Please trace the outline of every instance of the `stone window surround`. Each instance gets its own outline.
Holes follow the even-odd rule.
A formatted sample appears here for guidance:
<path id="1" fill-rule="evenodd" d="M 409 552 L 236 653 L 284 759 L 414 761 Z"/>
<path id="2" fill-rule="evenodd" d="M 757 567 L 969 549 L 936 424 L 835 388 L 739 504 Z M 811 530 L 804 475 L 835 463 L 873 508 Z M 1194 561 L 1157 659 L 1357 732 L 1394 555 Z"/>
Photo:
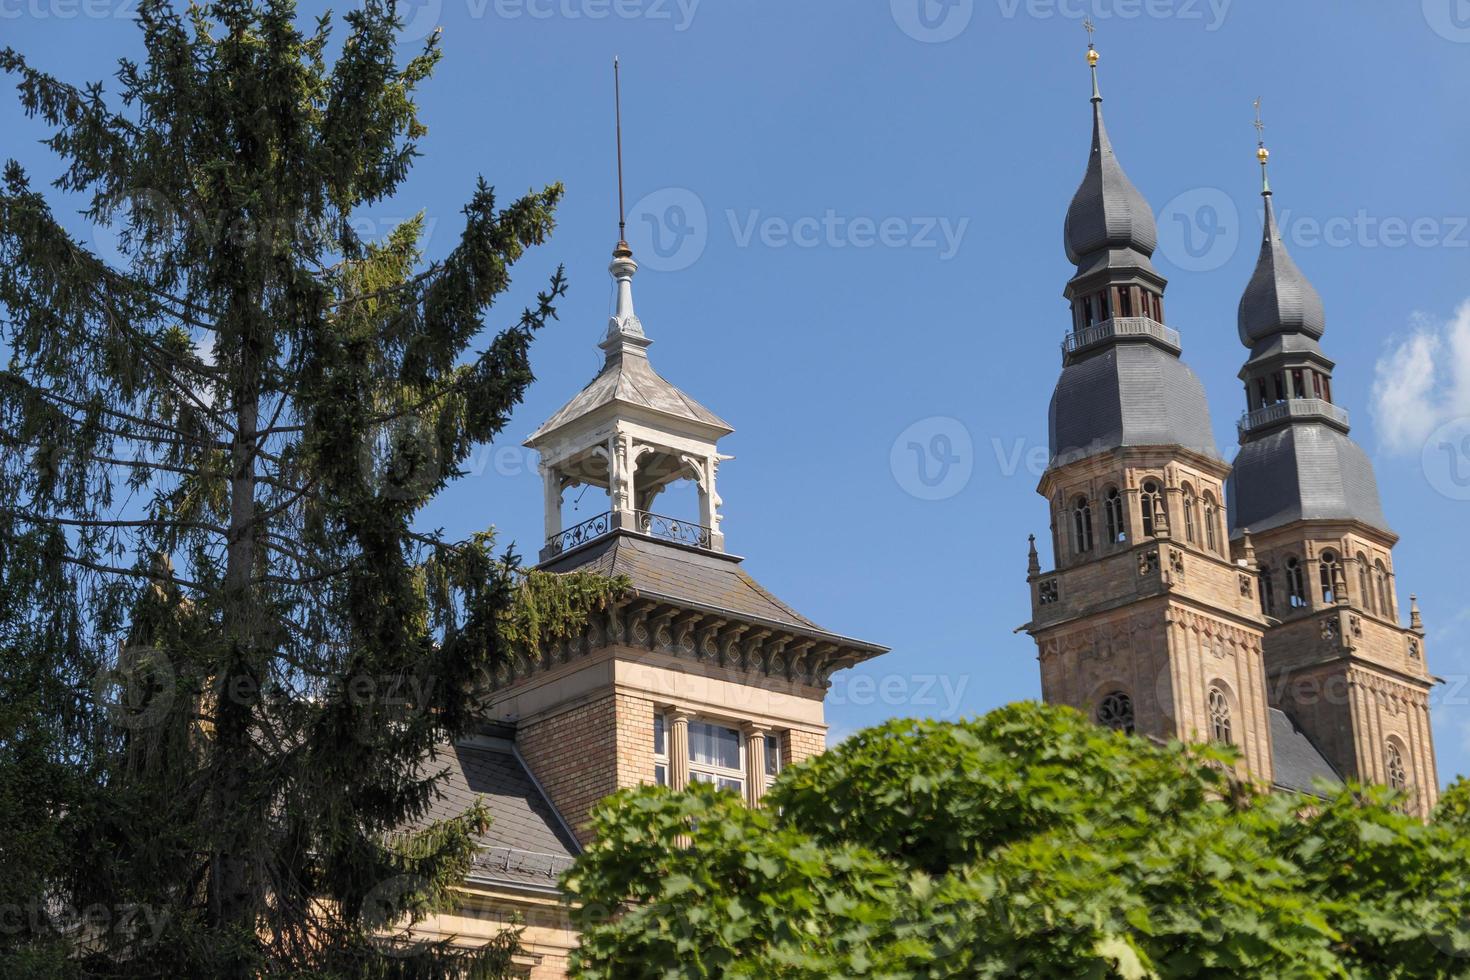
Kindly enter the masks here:
<path id="1" fill-rule="evenodd" d="M 676 790 L 687 788 L 691 780 L 691 764 L 698 771 L 741 779 L 743 799 L 751 806 L 759 805 L 769 785 L 767 740 L 774 738 L 779 746 L 783 733 L 775 728 L 753 722 L 737 720 L 692 710 L 683 706 L 670 704 L 655 708 L 655 732 L 651 734 L 654 747 L 655 771 L 662 766 L 667 774 L 667 785 Z M 739 772 L 690 763 L 689 726 L 691 722 L 715 725 L 737 731 L 741 736 L 741 762 Z M 658 719 L 662 719 L 663 751 L 659 752 L 657 735 Z M 784 754 L 778 748 L 777 769 L 784 767 Z"/>

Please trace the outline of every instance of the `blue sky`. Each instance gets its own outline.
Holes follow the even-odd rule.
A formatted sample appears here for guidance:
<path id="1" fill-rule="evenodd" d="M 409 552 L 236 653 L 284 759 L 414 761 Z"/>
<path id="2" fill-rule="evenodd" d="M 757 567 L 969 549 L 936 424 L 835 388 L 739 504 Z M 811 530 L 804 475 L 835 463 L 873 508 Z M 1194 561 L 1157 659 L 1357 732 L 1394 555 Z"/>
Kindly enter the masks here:
<path id="1" fill-rule="evenodd" d="M 569 189 L 553 241 L 521 263 L 514 298 L 490 314 L 489 327 L 503 324 L 560 261 L 572 280 L 561 318 L 535 345 L 537 381 L 502 441 L 432 508 L 428 521 L 463 534 L 491 523 L 529 555 L 540 545 L 540 483 L 520 441 L 594 374 L 611 294 L 605 267 L 616 236 L 610 59 L 622 56 L 630 237 L 642 266 L 634 289 L 657 369 L 736 426 L 721 475 L 727 544 L 769 588 L 827 628 L 891 645 L 894 653 L 836 679 L 828 711 L 836 737 L 892 715 L 962 716 L 1040 694 L 1033 642 L 1011 630 L 1027 619 L 1026 534 L 1046 538 L 1046 508 L 1034 490 L 1045 456 L 1047 407 L 1067 323 L 1062 217 L 1085 163 L 1089 134 L 1083 15 L 1095 20 L 1108 125 L 1122 164 L 1158 213 L 1169 318 L 1208 389 L 1219 446 L 1232 456 L 1241 401 L 1235 307 L 1254 260 L 1260 225 L 1251 100 L 1262 96 L 1277 205 L 1292 253 L 1325 298 L 1337 393 L 1376 464 L 1389 518 L 1403 539 L 1396 552 L 1402 603 L 1417 591 L 1430 631 L 1430 666 L 1449 682 L 1436 690 L 1434 716 L 1442 778 L 1470 769 L 1470 608 L 1463 584 L 1470 486 L 1470 202 L 1465 189 L 1470 136 L 1460 121 L 1470 80 L 1470 2 L 1455 0 L 1266 3 L 1241 0 L 817 0 L 732 3 L 713 0 L 426 0 L 411 9 L 410 35 L 443 24 L 445 61 L 421 95 L 425 153 L 397 199 L 363 216 L 370 235 L 424 210 L 432 255 L 447 250 L 478 173 L 509 195 L 559 179 Z M 69 80 L 109 79 L 117 56 L 139 53 L 128 0 L 0 0 L 0 40 Z M 0 99 L 1 151 L 47 179 L 58 170 L 37 142 L 44 130 Z M 591 490 L 577 513 L 603 510 Z"/>

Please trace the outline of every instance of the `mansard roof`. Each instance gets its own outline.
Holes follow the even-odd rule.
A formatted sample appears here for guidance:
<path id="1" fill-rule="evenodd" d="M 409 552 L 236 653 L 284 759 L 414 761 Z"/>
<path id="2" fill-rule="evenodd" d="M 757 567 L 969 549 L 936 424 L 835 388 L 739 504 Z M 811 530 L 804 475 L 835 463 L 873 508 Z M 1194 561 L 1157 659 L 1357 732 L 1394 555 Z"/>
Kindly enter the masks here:
<path id="1" fill-rule="evenodd" d="M 437 746 L 429 765 L 448 770 L 436 787 L 436 796 L 424 818 L 424 823 L 459 816 L 472 806 L 477 798 L 483 800 L 492 820 L 486 832 L 475 839 L 483 850 L 474 860 L 470 876 L 524 887 L 555 888 L 560 874 L 569 868 L 579 848 L 573 836 L 515 753 L 508 729 L 502 737 L 486 736 L 469 738 L 457 744 Z"/>

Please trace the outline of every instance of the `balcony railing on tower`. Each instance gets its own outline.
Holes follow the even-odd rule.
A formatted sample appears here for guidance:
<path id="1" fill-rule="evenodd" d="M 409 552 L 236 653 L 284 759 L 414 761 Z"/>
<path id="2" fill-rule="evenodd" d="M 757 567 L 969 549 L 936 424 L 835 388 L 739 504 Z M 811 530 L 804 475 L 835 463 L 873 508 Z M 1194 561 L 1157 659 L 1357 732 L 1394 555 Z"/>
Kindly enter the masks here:
<path id="1" fill-rule="evenodd" d="M 1349 416 L 1346 410 L 1323 399 L 1313 398 L 1294 398 L 1262 407 L 1244 414 L 1237 423 L 1238 433 L 1243 437 L 1248 433 L 1288 419 L 1303 418 L 1320 418 L 1346 428 L 1349 423 Z"/>
<path id="2" fill-rule="evenodd" d="M 1113 317 L 1067 334 L 1061 346 L 1064 359 L 1083 350 L 1114 338 L 1146 338 L 1151 339 L 1171 349 L 1177 354 L 1180 350 L 1180 336 L 1178 332 L 1148 317 Z"/>
<path id="3" fill-rule="evenodd" d="M 701 549 L 712 549 L 712 529 L 707 526 L 645 511 L 633 511 L 630 530 L 651 537 Z M 542 553 L 543 560 L 559 555 L 608 534 L 624 525 L 621 515 L 615 512 L 605 512 L 566 529 L 548 539 Z"/>

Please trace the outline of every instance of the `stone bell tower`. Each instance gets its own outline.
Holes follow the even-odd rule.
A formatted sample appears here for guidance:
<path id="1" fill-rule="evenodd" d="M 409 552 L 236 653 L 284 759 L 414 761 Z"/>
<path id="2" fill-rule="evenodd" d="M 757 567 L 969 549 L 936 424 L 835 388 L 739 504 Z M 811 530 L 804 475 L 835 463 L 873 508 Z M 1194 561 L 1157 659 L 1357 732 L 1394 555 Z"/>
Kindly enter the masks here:
<path id="1" fill-rule="evenodd" d="M 1259 565 L 1261 610 L 1267 617 L 1265 660 L 1271 702 L 1293 717 L 1343 776 L 1409 790 L 1415 811 L 1426 816 L 1436 800 L 1438 784 L 1427 698 L 1435 679 L 1427 668 L 1424 628 L 1416 604 L 1411 607 L 1408 627 L 1401 625 L 1391 550 L 1398 539 L 1385 520 L 1372 463 L 1350 436 L 1349 413 L 1333 398 L 1333 363 L 1319 346 L 1326 327 L 1322 299 L 1290 257 L 1278 231 L 1266 169 L 1269 153 L 1261 143 L 1259 148 L 1265 221 L 1259 259 L 1238 307 L 1239 335 L 1250 356 L 1239 375 L 1246 388 L 1247 412 L 1239 422 L 1240 447 L 1230 485 L 1230 523 L 1238 552 L 1253 551 Z"/>
<path id="2" fill-rule="evenodd" d="M 1037 641 L 1045 700 L 1077 707 L 1102 724 L 1152 737 L 1224 742 L 1240 747 L 1245 768 L 1261 782 L 1273 782 L 1272 719 L 1267 707 L 1262 649 L 1264 622 L 1257 597 L 1255 569 L 1230 557 L 1223 493 L 1229 468 L 1216 450 L 1203 385 L 1181 358 L 1180 334 L 1165 324 L 1163 298 L 1166 282 L 1150 263 L 1157 235 L 1151 209 L 1119 165 L 1105 128 L 1097 79 L 1097 52 L 1088 46 L 1092 76 L 1092 143 L 1087 169 L 1066 215 L 1064 239 L 1075 272 L 1063 292 L 1070 305 L 1071 326 L 1062 345 L 1062 371 L 1049 408 L 1050 462 L 1037 490 L 1050 504 L 1054 570 L 1043 571 L 1033 542 L 1029 571 L 1033 611 L 1027 630 Z"/>

